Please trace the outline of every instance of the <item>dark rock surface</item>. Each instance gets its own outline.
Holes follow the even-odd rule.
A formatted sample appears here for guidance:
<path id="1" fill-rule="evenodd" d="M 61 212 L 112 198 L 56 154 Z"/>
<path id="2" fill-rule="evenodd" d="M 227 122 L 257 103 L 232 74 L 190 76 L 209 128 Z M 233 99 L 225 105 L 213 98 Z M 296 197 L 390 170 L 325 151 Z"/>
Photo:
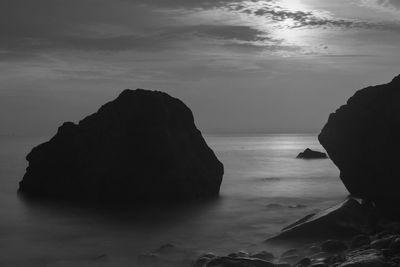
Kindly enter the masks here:
<path id="1" fill-rule="evenodd" d="M 51 140 L 36 147 L 27 155 L 29 165 L 19 188 L 20 192 L 32 195 L 52 197 L 73 200 L 86 199 L 96 201 L 113 201 L 119 199 L 140 200 L 193 198 L 218 196 L 223 174 L 223 165 L 207 145 L 200 132 L 195 125 L 191 110 L 181 101 L 161 92 L 140 89 L 136 90 L 124 90 L 115 100 L 105 104 L 95 113 L 82 120 L 77 124 L 66 122 L 59 128 L 57 133 Z"/>
<path id="2" fill-rule="evenodd" d="M 325 240 L 321 245 L 321 249 L 323 252 L 332 253 L 336 253 L 344 251 L 348 249 L 348 247 L 345 242 L 338 240 Z"/>
<path id="3" fill-rule="evenodd" d="M 209 262 L 204 265 L 204 267 L 275 267 L 275 264 L 272 263 L 264 260 L 259 259 L 245 258 L 222 257 L 221 257 L 212 258 Z"/>
<path id="4" fill-rule="evenodd" d="M 304 150 L 304 152 L 299 153 L 297 157 L 297 158 L 302 159 L 323 159 L 327 158 L 327 154 L 322 152 L 312 150 L 308 148 Z"/>
<path id="5" fill-rule="evenodd" d="M 368 213 L 361 204 L 351 198 L 339 204 L 330 208 L 317 213 L 308 215 L 296 222 L 286 227 L 280 232 L 280 233 L 264 242 L 269 243 L 284 242 L 288 241 L 292 242 L 317 241 L 325 239 L 350 236 L 353 236 L 358 233 L 362 233 L 370 231 L 368 221 Z"/>
<path id="6" fill-rule="evenodd" d="M 334 113 L 330 115 L 328 121 L 319 135 L 319 140 L 328 153 L 330 157 L 340 170 L 340 176 L 346 187 L 352 195 L 374 202 L 378 207 L 400 210 L 400 196 L 399 192 L 400 184 L 398 165 L 400 158 L 400 107 L 399 103 L 400 95 L 400 75 L 387 84 L 368 87 L 358 91 L 342 106 Z"/>

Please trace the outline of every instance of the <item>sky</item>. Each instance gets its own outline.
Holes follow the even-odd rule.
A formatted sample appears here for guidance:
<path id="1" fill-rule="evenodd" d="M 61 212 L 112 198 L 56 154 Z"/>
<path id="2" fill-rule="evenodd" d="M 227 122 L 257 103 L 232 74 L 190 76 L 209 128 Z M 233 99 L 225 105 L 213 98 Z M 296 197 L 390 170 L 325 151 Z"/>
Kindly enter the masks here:
<path id="1" fill-rule="evenodd" d="M 317 132 L 322 128 L 330 113 L 343 104 L 357 90 L 367 86 L 388 82 L 400 72 L 400 0 L 147 0 L 1 0 L 0 8 L 0 134 L 33 135 L 52 135 L 63 121 L 77 121 L 97 110 L 102 104 L 113 99 L 125 88 L 142 88 L 164 91 L 183 100 L 193 110 L 198 128 L 207 133 Z"/>

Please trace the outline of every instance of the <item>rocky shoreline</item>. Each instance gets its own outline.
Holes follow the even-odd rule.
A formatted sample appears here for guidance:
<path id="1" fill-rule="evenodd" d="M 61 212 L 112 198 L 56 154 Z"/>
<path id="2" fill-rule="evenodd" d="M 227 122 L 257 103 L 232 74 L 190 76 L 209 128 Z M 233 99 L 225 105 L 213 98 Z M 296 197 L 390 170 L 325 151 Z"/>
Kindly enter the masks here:
<path id="1" fill-rule="evenodd" d="M 268 250 L 234 252 L 227 255 L 217 255 L 212 252 L 197 255 L 193 252 L 167 244 L 150 253 L 143 254 L 138 257 L 138 265 L 150 267 L 160 266 L 167 267 L 173 266 L 200 267 L 364 267 L 391 267 L 400 266 L 400 222 L 389 220 L 381 216 L 378 210 L 373 208 L 366 224 L 360 226 L 360 231 L 351 235 L 338 235 L 339 238 L 321 239 L 321 235 L 309 232 L 307 227 L 300 229 L 297 233 L 304 230 L 304 234 L 309 234 L 310 238 L 306 241 L 292 235 L 290 240 L 280 238 L 281 234 L 285 235 L 286 228 L 278 235 L 265 241 L 269 248 L 276 246 L 288 248 L 281 253 L 274 253 Z M 333 219 L 332 224 L 344 224 L 348 218 L 340 217 L 332 218 L 332 209 L 330 212 L 322 211 L 328 219 Z M 321 231 L 328 230 L 321 219 L 316 225 L 313 221 L 311 226 Z M 335 211 L 342 209 L 352 211 L 349 205 L 342 205 L 336 206 Z M 345 204 L 354 200 L 348 199 Z M 369 209 L 361 205 L 361 209 Z M 360 215 L 355 212 L 355 216 Z"/>
<path id="2" fill-rule="evenodd" d="M 397 230 L 390 228 L 366 235 L 357 235 L 348 240 L 335 240 L 331 239 L 318 243 L 313 243 L 288 250 L 279 256 L 265 251 L 251 254 L 244 252 L 233 253 L 226 256 L 217 256 L 210 254 L 201 255 L 192 265 L 194 267 L 234 267 L 292 267 L 326 267 L 331 266 L 348 267 L 369 266 L 373 267 L 400 266 L 400 224 L 396 223 Z"/>

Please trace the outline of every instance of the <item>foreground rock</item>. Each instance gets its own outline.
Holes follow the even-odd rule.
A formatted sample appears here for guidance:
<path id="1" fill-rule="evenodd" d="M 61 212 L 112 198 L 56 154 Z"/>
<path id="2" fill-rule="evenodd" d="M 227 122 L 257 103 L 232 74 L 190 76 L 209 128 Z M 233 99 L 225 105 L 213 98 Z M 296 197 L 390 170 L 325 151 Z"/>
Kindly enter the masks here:
<path id="1" fill-rule="evenodd" d="M 370 231 L 369 218 L 369 211 L 355 200 L 351 198 L 335 206 L 315 214 L 308 215 L 296 222 L 286 227 L 277 235 L 265 241 L 267 243 L 292 242 L 300 242 L 298 243 L 318 241 L 325 239 L 345 238 L 360 233 L 366 233 Z"/>
<path id="2" fill-rule="evenodd" d="M 392 209 L 398 211 L 400 207 L 400 196 L 399 192 L 400 184 L 398 167 L 400 146 L 400 107 L 399 103 L 400 95 L 400 75 L 390 83 L 366 88 L 358 91 L 341 107 L 334 113 L 330 115 L 329 119 L 319 136 L 319 140 L 326 150 L 330 157 L 340 170 L 340 177 L 351 194 L 357 197 L 372 201 L 381 208 L 386 209 L 393 214 Z"/>
<path id="3" fill-rule="evenodd" d="M 139 89 L 137 90 L 125 90 L 114 100 L 104 105 L 95 113 L 85 118 L 77 124 L 70 122 L 65 123 L 59 128 L 57 133 L 51 140 L 36 147 L 27 155 L 29 165 L 19 188 L 20 192 L 34 195 L 68 199 L 87 199 L 97 201 L 111 201 L 121 199 L 176 199 L 218 196 L 223 174 L 223 166 L 208 146 L 194 123 L 192 112 L 183 102 L 164 93 Z"/>
<path id="4" fill-rule="evenodd" d="M 246 256 L 215 256 L 213 253 L 211 257 L 200 256 L 197 260 L 193 261 L 192 267 L 267 267 L 271 266 L 282 267 L 355 267 L 391 267 L 400 266 L 400 232 L 392 232 L 387 229 L 382 228 L 380 232 L 374 232 L 367 235 L 360 235 L 349 238 L 338 240 L 324 240 L 320 242 L 308 243 L 304 243 L 286 251 L 279 257 L 272 256 L 269 260 L 255 259 L 250 255 L 266 254 L 271 255 L 267 252 L 260 253 L 249 253 L 245 252 L 235 253 L 231 255 L 248 255 Z M 353 246 L 356 240 L 357 245 Z"/>
<path id="5" fill-rule="evenodd" d="M 314 151 L 308 148 L 304 150 L 304 152 L 299 153 L 297 157 L 297 158 L 302 159 L 326 159 L 327 157 L 326 153 L 321 152 L 317 151 Z"/>

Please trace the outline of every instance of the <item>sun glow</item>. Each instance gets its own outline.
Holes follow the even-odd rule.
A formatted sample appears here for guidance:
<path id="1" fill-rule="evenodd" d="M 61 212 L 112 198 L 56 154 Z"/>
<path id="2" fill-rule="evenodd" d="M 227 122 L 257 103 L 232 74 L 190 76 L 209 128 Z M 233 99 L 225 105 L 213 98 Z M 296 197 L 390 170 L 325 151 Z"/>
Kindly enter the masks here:
<path id="1" fill-rule="evenodd" d="M 307 10 L 307 6 L 304 5 L 301 0 L 281 0 L 277 2 L 281 7 L 287 10 L 295 12 L 296 11 L 303 11 Z"/>

